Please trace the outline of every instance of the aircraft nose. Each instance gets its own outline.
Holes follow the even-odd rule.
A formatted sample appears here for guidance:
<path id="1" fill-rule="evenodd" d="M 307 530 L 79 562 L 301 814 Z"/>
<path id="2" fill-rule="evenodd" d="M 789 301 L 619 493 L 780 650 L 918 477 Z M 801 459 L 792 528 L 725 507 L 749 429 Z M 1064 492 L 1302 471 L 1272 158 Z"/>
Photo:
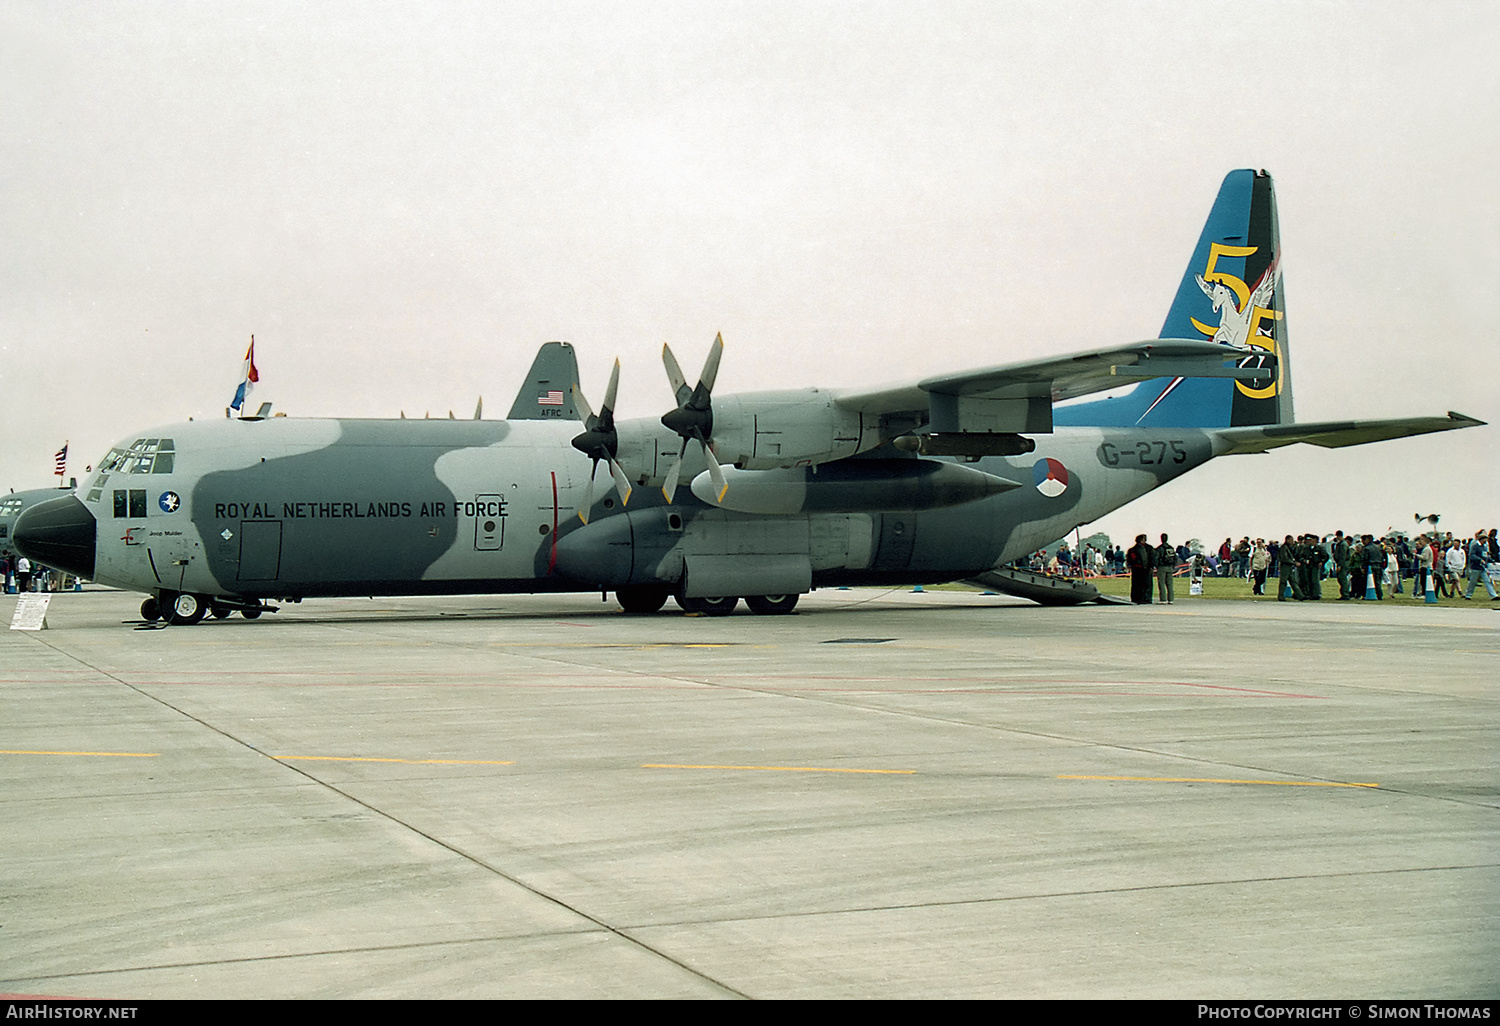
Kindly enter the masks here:
<path id="1" fill-rule="evenodd" d="M 69 495 L 39 503 L 24 511 L 15 523 L 12 538 L 15 548 L 30 559 L 77 576 L 92 579 L 95 568 L 97 522 L 87 507 L 74 496 Z"/>

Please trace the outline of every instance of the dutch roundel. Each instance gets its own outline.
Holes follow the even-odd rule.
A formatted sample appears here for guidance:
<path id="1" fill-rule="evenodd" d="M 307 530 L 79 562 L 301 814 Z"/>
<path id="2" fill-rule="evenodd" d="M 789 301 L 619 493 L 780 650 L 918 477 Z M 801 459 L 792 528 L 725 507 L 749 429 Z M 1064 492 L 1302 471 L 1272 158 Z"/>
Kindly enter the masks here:
<path id="1" fill-rule="evenodd" d="M 1069 474 L 1065 466 L 1056 459 L 1044 458 L 1034 463 L 1033 474 L 1035 486 L 1044 496 L 1055 497 L 1065 492 L 1069 484 Z"/>

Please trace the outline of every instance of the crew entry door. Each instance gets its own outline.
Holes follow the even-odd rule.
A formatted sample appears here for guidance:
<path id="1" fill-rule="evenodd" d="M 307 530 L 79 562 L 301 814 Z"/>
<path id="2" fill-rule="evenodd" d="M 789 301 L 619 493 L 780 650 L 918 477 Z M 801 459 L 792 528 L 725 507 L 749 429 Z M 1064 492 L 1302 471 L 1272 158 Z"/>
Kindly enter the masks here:
<path id="1" fill-rule="evenodd" d="M 271 581 L 278 578 L 282 538 L 282 522 L 278 520 L 240 521 L 240 554 L 238 576 L 239 581 Z"/>

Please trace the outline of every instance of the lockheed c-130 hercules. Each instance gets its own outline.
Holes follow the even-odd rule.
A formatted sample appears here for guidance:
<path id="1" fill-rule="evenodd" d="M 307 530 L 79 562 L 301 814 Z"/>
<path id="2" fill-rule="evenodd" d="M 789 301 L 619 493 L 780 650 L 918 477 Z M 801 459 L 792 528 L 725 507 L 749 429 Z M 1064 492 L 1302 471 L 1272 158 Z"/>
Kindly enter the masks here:
<path id="1" fill-rule="evenodd" d="M 809 388 L 716 397 L 722 341 L 716 339 L 696 386 L 689 385 L 668 347 L 662 352 L 676 404 L 661 419 L 615 420 L 618 363 L 597 413 L 581 396 L 571 346 L 545 345 L 506 420 L 223 419 L 152 428 L 117 444 L 80 493 L 32 506 L 13 524 L 14 545 L 35 560 L 108 585 L 148 593 L 142 615 L 182 624 L 239 611 L 253 620 L 273 601 L 325 596 L 611 591 L 629 612 L 656 612 L 671 595 L 685 610 L 726 614 L 743 598 L 755 613 L 787 613 L 801 594 L 819 586 L 917 584 L 978 578 L 1220 455 L 1261 452 L 1296 442 L 1337 447 L 1481 424 L 1465 416 L 1317 423 L 1294 423 L 1275 202 L 1269 175 L 1244 169 L 1226 176 L 1158 339 L 866 390 Z M 595 488 L 601 462 L 609 477 Z"/>

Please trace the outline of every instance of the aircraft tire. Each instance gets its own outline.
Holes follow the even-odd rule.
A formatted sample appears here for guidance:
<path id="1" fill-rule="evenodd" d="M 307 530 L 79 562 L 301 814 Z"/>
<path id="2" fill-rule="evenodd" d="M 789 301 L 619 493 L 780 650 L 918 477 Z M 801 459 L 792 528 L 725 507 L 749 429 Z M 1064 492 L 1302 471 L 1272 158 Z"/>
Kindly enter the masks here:
<path id="1" fill-rule="evenodd" d="M 210 603 L 209 608 L 209 615 L 214 619 L 225 619 L 232 615 L 233 609 L 218 603 Z"/>
<path id="2" fill-rule="evenodd" d="M 768 596 L 748 596 L 744 599 L 751 612 L 760 615 L 783 615 L 791 613 L 797 605 L 800 595 L 795 594 Z"/>
<path id="3" fill-rule="evenodd" d="M 738 597 L 731 596 L 725 597 L 709 597 L 689 598 L 682 596 L 677 596 L 676 601 L 687 613 L 699 613 L 711 616 L 725 616 L 731 614 L 735 609 L 739 601 Z"/>
<path id="4" fill-rule="evenodd" d="M 168 622 L 173 625 L 184 626 L 196 624 L 202 620 L 208 611 L 208 604 L 203 597 L 187 593 L 181 593 L 172 596 L 168 605 Z"/>
<path id="5" fill-rule="evenodd" d="M 634 615 L 650 615 L 659 611 L 665 603 L 669 595 L 669 589 L 664 586 L 644 585 L 619 589 L 616 593 L 617 600 L 626 613 Z"/>
<path id="6" fill-rule="evenodd" d="M 262 614 L 261 608 L 246 608 L 241 611 L 243 617 L 248 620 L 254 620 L 259 618 Z"/>
<path id="7" fill-rule="evenodd" d="M 148 597 L 141 603 L 140 612 L 141 618 L 148 622 L 158 622 L 162 617 L 160 605 L 155 597 Z"/>

